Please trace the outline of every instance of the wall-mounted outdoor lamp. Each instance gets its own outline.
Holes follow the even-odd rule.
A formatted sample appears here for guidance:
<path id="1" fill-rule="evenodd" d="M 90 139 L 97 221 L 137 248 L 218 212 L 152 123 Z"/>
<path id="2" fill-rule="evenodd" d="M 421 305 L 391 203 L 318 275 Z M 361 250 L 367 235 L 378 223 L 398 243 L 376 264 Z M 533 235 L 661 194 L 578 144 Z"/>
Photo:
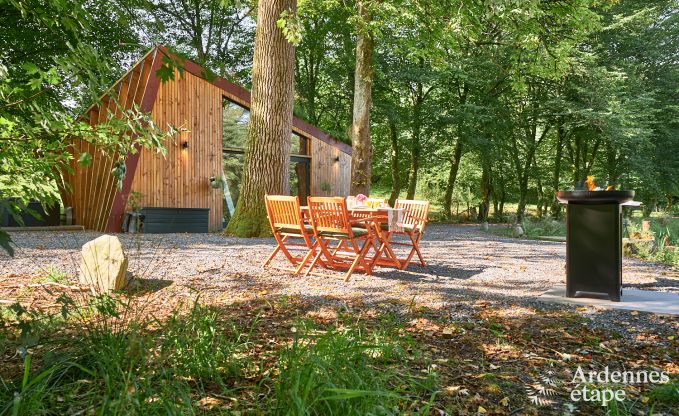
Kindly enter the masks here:
<path id="1" fill-rule="evenodd" d="M 213 176 L 209 178 L 209 180 L 210 186 L 215 189 L 219 189 L 223 187 L 223 180 L 221 177 L 217 177 Z"/>
<path id="2" fill-rule="evenodd" d="M 184 149 L 188 149 L 189 145 L 189 142 L 188 141 L 184 141 L 182 144 L 182 148 Z"/>
<path id="3" fill-rule="evenodd" d="M 340 157 L 338 156 L 334 158 L 334 162 L 336 162 L 336 163 L 340 161 Z"/>

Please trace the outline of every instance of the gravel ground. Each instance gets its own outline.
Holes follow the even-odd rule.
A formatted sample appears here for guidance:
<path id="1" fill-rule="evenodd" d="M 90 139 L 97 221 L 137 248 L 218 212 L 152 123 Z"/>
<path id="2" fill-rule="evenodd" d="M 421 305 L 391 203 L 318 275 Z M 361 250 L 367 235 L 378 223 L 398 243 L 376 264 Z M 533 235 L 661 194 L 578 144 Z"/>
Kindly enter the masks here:
<path id="1" fill-rule="evenodd" d="M 430 224 L 421 246 L 428 263 L 427 267 L 412 266 L 407 272 L 379 267 L 371 277 L 355 273 L 347 284 L 340 278 L 315 276 L 297 277 L 276 269 L 263 270 L 261 265 L 275 245 L 273 239 L 241 239 L 211 234 L 120 235 L 130 258 L 130 270 L 151 291 L 159 293 L 164 298 L 180 296 L 195 296 L 198 290 L 204 297 L 236 300 L 245 299 L 255 293 L 266 296 L 280 294 L 297 295 L 312 301 L 338 303 L 358 300 L 366 304 L 414 304 L 446 309 L 458 319 L 468 319 L 474 311 L 489 304 L 503 308 L 510 314 L 536 308 L 551 311 L 575 311 L 575 306 L 547 304 L 537 301 L 536 297 L 556 284 L 565 283 L 565 243 L 514 239 L 481 232 L 474 226 Z M 86 242 L 98 236 L 96 232 L 20 232 L 11 235 L 18 247 L 14 259 L 0 253 L 0 282 L 6 283 L 45 275 L 48 268 L 54 268 L 74 277 L 77 273 L 80 247 Z M 590 307 L 584 314 L 590 317 L 594 326 L 606 327 L 632 337 L 640 331 L 679 331 L 675 317 L 641 314 L 643 319 L 624 311 L 605 311 Z M 679 274 L 666 266 L 650 262 L 625 258 L 623 264 L 623 286 L 679 293 Z M 274 264 L 286 268 L 286 263 L 279 261 Z"/>

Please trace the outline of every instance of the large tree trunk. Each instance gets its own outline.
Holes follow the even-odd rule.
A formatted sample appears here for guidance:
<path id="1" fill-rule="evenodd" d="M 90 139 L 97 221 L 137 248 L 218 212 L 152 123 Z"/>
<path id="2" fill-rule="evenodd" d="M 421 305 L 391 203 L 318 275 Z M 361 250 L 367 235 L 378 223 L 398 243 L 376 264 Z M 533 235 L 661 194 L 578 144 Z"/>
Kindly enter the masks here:
<path id="1" fill-rule="evenodd" d="M 370 112 L 372 99 L 371 94 L 373 75 L 372 55 L 374 46 L 372 36 L 368 28 L 370 18 L 363 0 L 357 0 L 359 18 L 363 20 L 363 24 L 359 24 L 358 36 L 356 50 L 356 62 L 354 86 L 353 113 L 352 127 L 351 131 L 352 145 L 351 187 L 350 192 L 354 195 L 361 193 L 368 196 L 371 184 L 371 170 L 372 148 L 370 133 Z"/>
<path id="2" fill-rule="evenodd" d="M 264 202 L 265 193 L 289 195 L 289 166 L 294 92 L 295 48 L 286 38 L 277 23 L 283 11 L 296 12 L 296 0 L 259 0 L 253 64 L 252 95 L 248 134 L 245 151 L 245 159 L 242 186 L 234 215 L 225 232 L 244 237 L 262 236 L 270 233 Z"/>
<path id="3" fill-rule="evenodd" d="M 450 221 L 452 218 L 452 196 L 457 176 L 459 169 L 463 146 L 463 142 L 461 137 L 458 137 L 451 159 L 451 164 L 444 197 L 444 207 L 446 218 Z"/>
<path id="4" fill-rule="evenodd" d="M 400 193 L 401 185 L 399 166 L 399 154 L 400 154 L 398 142 L 398 133 L 396 124 L 393 120 L 389 120 L 389 130 L 391 149 L 391 159 L 390 163 L 392 184 L 392 190 L 389 199 L 389 205 L 393 207 Z"/>

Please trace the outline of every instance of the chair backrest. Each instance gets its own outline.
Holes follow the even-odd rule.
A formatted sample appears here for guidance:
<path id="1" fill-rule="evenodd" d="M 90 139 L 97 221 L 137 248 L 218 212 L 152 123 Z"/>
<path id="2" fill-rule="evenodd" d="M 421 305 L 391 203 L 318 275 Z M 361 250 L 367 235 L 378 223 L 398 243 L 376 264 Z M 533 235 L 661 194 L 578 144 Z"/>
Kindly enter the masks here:
<path id="1" fill-rule="evenodd" d="M 299 198 L 297 196 L 265 195 L 265 204 L 270 224 L 274 233 L 279 228 L 292 229 L 299 230 L 301 234 L 304 230 L 304 224 L 300 206 Z"/>
<path id="2" fill-rule="evenodd" d="M 395 208 L 404 210 L 403 224 L 412 226 L 413 228 L 423 232 L 425 226 L 428 220 L 428 213 L 430 204 L 429 201 L 413 200 L 396 200 L 394 209 Z"/>
<path id="3" fill-rule="evenodd" d="M 353 237 L 346 201 L 343 197 L 308 197 L 308 201 L 310 221 L 316 235 L 321 232 L 342 233 L 346 233 Z"/>

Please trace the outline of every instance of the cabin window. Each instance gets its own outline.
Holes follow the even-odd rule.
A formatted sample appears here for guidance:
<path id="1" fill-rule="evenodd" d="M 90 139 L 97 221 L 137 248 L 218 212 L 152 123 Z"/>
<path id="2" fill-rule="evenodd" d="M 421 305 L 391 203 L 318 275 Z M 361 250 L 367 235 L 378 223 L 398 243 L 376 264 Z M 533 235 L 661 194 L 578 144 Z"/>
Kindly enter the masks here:
<path id="1" fill-rule="evenodd" d="M 223 204 L 224 226 L 228 223 L 233 213 L 238 200 L 243 171 L 245 145 L 249 120 L 249 111 L 224 97 L 223 101 L 222 124 L 223 158 L 223 166 L 225 183 Z M 290 194 L 299 196 L 302 204 L 306 204 L 306 199 L 309 194 L 310 186 L 310 155 L 309 140 L 292 132 L 291 136 L 290 179 Z"/>

